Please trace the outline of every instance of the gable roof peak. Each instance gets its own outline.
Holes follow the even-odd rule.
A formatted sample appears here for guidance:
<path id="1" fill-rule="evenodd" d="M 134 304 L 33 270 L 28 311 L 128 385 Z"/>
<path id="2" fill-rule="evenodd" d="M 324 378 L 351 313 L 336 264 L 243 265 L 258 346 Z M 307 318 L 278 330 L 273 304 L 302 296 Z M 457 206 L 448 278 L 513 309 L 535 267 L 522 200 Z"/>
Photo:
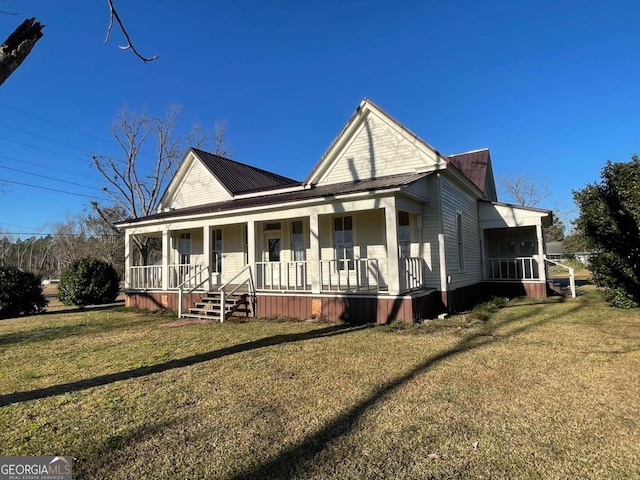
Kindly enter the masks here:
<path id="1" fill-rule="evenodd" d="M 234 196 L 239 194 L 263 190 L 268 190 L 280 187 L 301 185 L 299 181 L 262 169 L 255 167 L 212 153 L 193 147 L 189 148 L 193 153 L 218 180 L 229 193 Z"/>

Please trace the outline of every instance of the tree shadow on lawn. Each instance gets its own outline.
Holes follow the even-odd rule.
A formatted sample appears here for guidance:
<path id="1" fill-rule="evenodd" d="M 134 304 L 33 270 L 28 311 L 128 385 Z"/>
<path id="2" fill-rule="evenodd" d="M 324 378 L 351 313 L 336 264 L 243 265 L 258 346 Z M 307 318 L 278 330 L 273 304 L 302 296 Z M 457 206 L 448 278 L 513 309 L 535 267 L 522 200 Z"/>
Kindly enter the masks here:
<path id="1" fill-rule="evenodd" d="M 91 318 L 84 322 L 71 325 L 57 325 L 35 326 L 31 330 L 13 332 L 0 335 L 0 346 L 5 346 L 13 344 L 49 341 L 65 338 L 70 336 L 97 333 L 102 333 L 123 328 L 121 323 L 107 319 L 103 320 L 97 318 Z M 62 311 L 48 312 L 44 312 L 37 315 L 60 314 L 68 313 L 73 314 L 77 314 L 92 311 L 97 311 L 116 309 L 120 310 L 124 307 L 120 305 L 111 305 L 107 306 L 102 306 L 89 309 L 71 309 Z M 158 321 L 154 318 L 148 321 L 149 323 Z"/>
<path id="2" fill-rule="evenodd" d="M 404 385 L 443 361 L 451 358 L 527 332 L 550 321 L 553 317 L 547 317 L 513 329 L 506 333 L 497 333 L 498 330 L 541 313 L 545 306 L 541 305 L 536 312 L 527 312 L 494 326 L 488 326 L 464 338 L 453 348 L 433 356 L 415 367 L 406 374 L 388 382 L 376 390 L 367 398 L 332 420 L 323 428 L 315 433 L 309 435 L 297 444 L 283 451 L 273 459 L 232 476 L 228 480 L 259 479 L 304 478 L 313 465 L 313 459 L 329 444 L 338 438 L 346 435 L 355 429 L 358 423 L 367 411 L 391 395 Z M 570 310 L 561 314 L 564 316 L 578 311 L 585 306 L 580 303 Z"/>
<path id="3" fill-rule="evenodd" d="M 102 375 L 87 379 L 52 386 L 29 391 L 17 392 L 0 396 L 0 408 L 11 404 L 40 399 L 110 384 L 119 381 L 138 378 L 179 368 L 186 367 L 242 352 L 276 345 L 332 336 L 348 333 L 373 327 L 373 324 L 355 326 L 344 324 L 293 334 L 276 335 L 227 347 L 207 352 L 148 366 L 141 367 L 111 374 Z"/>

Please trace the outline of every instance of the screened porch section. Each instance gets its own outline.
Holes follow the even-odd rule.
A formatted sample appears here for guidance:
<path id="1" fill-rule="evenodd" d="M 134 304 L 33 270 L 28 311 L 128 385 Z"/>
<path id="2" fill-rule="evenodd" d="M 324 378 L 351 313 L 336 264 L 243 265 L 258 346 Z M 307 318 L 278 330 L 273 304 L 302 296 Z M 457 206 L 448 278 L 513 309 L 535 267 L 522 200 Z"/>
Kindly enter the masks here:
<path id="1" fill-rule="evenodd" d="M 485 248 L 485 278 L 493 281 L 526 280 L 532 281 L 543 279 L 544 269 L 543 257 L 539 254 L 540 248 L 536 227 L 521 227 L 519 228 L 502 228 L 486 230 L 484 242 Z"/>

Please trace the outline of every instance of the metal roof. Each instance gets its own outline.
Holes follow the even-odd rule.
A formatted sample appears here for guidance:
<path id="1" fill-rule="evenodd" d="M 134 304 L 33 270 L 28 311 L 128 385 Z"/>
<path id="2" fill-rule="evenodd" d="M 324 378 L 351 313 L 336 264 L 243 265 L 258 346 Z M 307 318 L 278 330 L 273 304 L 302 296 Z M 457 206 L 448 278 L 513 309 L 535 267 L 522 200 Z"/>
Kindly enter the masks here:
<path id="1" fill-rule="evenodd" d="M 238 198 L 230 200 L 169 211 L 125 221 L 123 224 L 135 223 L 186 216 L 199 215 L 255 207 L 282 204 L 318 198 L 330 198 L 338 195 L 396 188 L 408 185 L 430 174 L 428 173 L 410 173 L 382 177 L 374 179 L 319 186 L 312 188 L 280 193 L 275 192 L 271 194 L 247 198 Z"/>
<path id="2" fill-rule="evenodd" d="M 245 164 L 214 154 L 194 148 L 191 149 L 194 153 L 217 179 L 221 182 L 226 189 L 233 195 L 271 189 L 286 186 L 295 186 L 300 185 L 300 182 L 280 175 Z"/>
<path id="3" fill-rule="evenodd" d="M 490 160 L 489 149 L 484 149 L 475 151 L 452 155 L 448 155 L 448 159 L 470 180 L 483 192 L 485 192 L 486 180 L 487 173 Z"/>

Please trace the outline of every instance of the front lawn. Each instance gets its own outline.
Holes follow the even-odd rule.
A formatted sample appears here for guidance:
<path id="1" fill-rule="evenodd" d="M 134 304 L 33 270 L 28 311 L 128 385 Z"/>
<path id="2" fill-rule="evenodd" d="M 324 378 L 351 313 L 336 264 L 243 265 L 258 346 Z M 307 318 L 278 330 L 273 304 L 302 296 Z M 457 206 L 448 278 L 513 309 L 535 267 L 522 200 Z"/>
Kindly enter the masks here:
<path id="1" fill-rule="evenodd" d="M 57 313 L 0 322 L 0 455 L 73 455 L 76 459 L 76 478 L 214 478 L 218 479 L 265 478 L 334 479 L 387 478 L 640 478 L 640 312 L 607 308 L 593 288 L 588 286 L 578 299 L 510 302 L 485 323 L 463 316 L 428 322 L 419 327 L 341 326 L 303 322 L 253 321 L 169 326 L 175 318 L 120 309 Z"/>

